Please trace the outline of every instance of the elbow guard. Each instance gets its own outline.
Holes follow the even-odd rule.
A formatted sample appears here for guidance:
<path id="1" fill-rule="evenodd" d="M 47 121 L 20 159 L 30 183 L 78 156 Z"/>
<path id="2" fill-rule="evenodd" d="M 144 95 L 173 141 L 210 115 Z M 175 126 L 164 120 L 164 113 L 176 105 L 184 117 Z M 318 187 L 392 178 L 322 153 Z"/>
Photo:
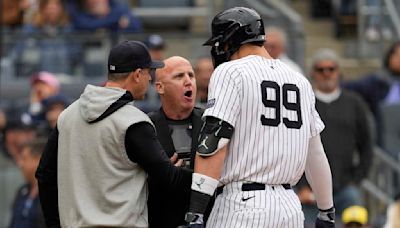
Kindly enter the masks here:
<path id="1" fill-rule="evenodd" d="M 206 120 L 201 131 L 199 138 L 199 144 L 197 149 L 197 153 L 201 156 L 211 156 L 216 153 L 216 152 L 227 144 L 232 136 L 234 127 L 225 121 L 219 119 L 214 117 L 206 117 Z"/>

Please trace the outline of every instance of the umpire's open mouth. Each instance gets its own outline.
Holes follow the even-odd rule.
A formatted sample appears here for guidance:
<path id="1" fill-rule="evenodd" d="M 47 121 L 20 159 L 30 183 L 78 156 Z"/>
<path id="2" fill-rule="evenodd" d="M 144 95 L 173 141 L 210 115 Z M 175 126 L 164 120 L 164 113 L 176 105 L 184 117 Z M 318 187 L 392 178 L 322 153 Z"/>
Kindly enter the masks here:
<path id="1" fill-rule="evenodd" d="M 192 98 L 192 95 L 193 93 L 190 89 L 188 92 L 187 90 L 184 94 L 185 97 Z"/>

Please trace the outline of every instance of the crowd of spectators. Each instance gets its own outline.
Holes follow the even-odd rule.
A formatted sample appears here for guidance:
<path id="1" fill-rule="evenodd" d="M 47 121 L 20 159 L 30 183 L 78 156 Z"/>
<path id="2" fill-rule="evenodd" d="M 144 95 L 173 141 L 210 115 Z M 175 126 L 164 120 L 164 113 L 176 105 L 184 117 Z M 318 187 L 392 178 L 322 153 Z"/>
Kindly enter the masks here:
<path id="1" fill-rule="evenodd" d="M 140 20 L 131 13 L 129 7 L 125 5 L 120 1 L 112 0 L 4 0 L 2 3 L 2 17 L 1 24 L 11 29 L 18 29 L 26 25 L 33 26 L 44 30 L 42 32 L 49 32 L 48 28 L 52 30 L 59 28 L 70 26 L 71 30 L 84 31 L 95 31 L 99 29 L 108 29 L 112 31 L 133 32 L 138 32 L 142 31 L 142 26 Z"/>
<path id="2" fill-rule="evenodd" d="M 49 134 L 55 126 L 59 114 L 70 104 L 70 100 L 60 92 L 60 83 L 56 76 L 51 73 L 42 71 L 31 76 L 31 95 L 23 102 L 19 106 L 12 108 L 3 107 L 0 111 L 0 129 L 1 133 L 0 146 L 0 180 L 2 191 L 0 195 L 0 227 L 44 227 L 43 221 L 41 218 L 40 205 L 37 196 L 37 185 L 34 174 L 47 138 Z"/>
<path id="3" fill-rule="evenodd" d="M 112 0 L 4 0 L 2 3 L 2 13 L 1 24 L 3 32 L 16 34 L 16 38 L 12 40 L 12 44 L 6 48 L 4 56 L 9 56 L 15 64 L 15 74 L 26 76 L 38 71 L 44 70 L 54 73 L 61 73 L 73 75 L 77 68 L 81 67 L 84 51 L 87 46 L 87 41 L 76 39 L 76 34 L 90 34 L 94 32 L 98 32 L 105 31 L 113 33 L 136 33 L 142 31 L 142 27 L 141 20 L 132 14 L 129 7 L 120 1 Z M 31 55 L 36 55 L 33 61 Z"/>

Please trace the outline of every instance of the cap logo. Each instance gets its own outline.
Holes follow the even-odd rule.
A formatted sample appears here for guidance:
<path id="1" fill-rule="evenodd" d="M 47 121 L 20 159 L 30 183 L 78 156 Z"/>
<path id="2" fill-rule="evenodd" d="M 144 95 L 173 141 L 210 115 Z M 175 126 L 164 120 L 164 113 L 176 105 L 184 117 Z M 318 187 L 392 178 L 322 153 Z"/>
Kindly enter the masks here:
<path id="1" fill-rule="evenodd" d="M 110 70 L 115 70 L 115 66 L 114 65 L 110 65 Z"/>

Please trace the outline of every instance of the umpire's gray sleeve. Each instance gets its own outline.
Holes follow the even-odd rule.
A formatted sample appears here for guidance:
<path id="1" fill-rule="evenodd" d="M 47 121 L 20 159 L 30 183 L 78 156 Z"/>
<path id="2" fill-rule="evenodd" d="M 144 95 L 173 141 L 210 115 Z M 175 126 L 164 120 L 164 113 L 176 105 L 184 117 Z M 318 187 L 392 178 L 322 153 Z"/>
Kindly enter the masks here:
<path id="1" fill-rule="evenodd" d="M 330 167 L 325 153 L 323 147 L 319 134 L 313 137 L 309 141 L 309 149 L 307 157 L 306 166 L 305 172 L 307 180 L 311 187 L 315 196 L 317 203 L 319 209 L 323 210 L 328 209 L 333 207 L 332 182 L 332 177 Z"/>

